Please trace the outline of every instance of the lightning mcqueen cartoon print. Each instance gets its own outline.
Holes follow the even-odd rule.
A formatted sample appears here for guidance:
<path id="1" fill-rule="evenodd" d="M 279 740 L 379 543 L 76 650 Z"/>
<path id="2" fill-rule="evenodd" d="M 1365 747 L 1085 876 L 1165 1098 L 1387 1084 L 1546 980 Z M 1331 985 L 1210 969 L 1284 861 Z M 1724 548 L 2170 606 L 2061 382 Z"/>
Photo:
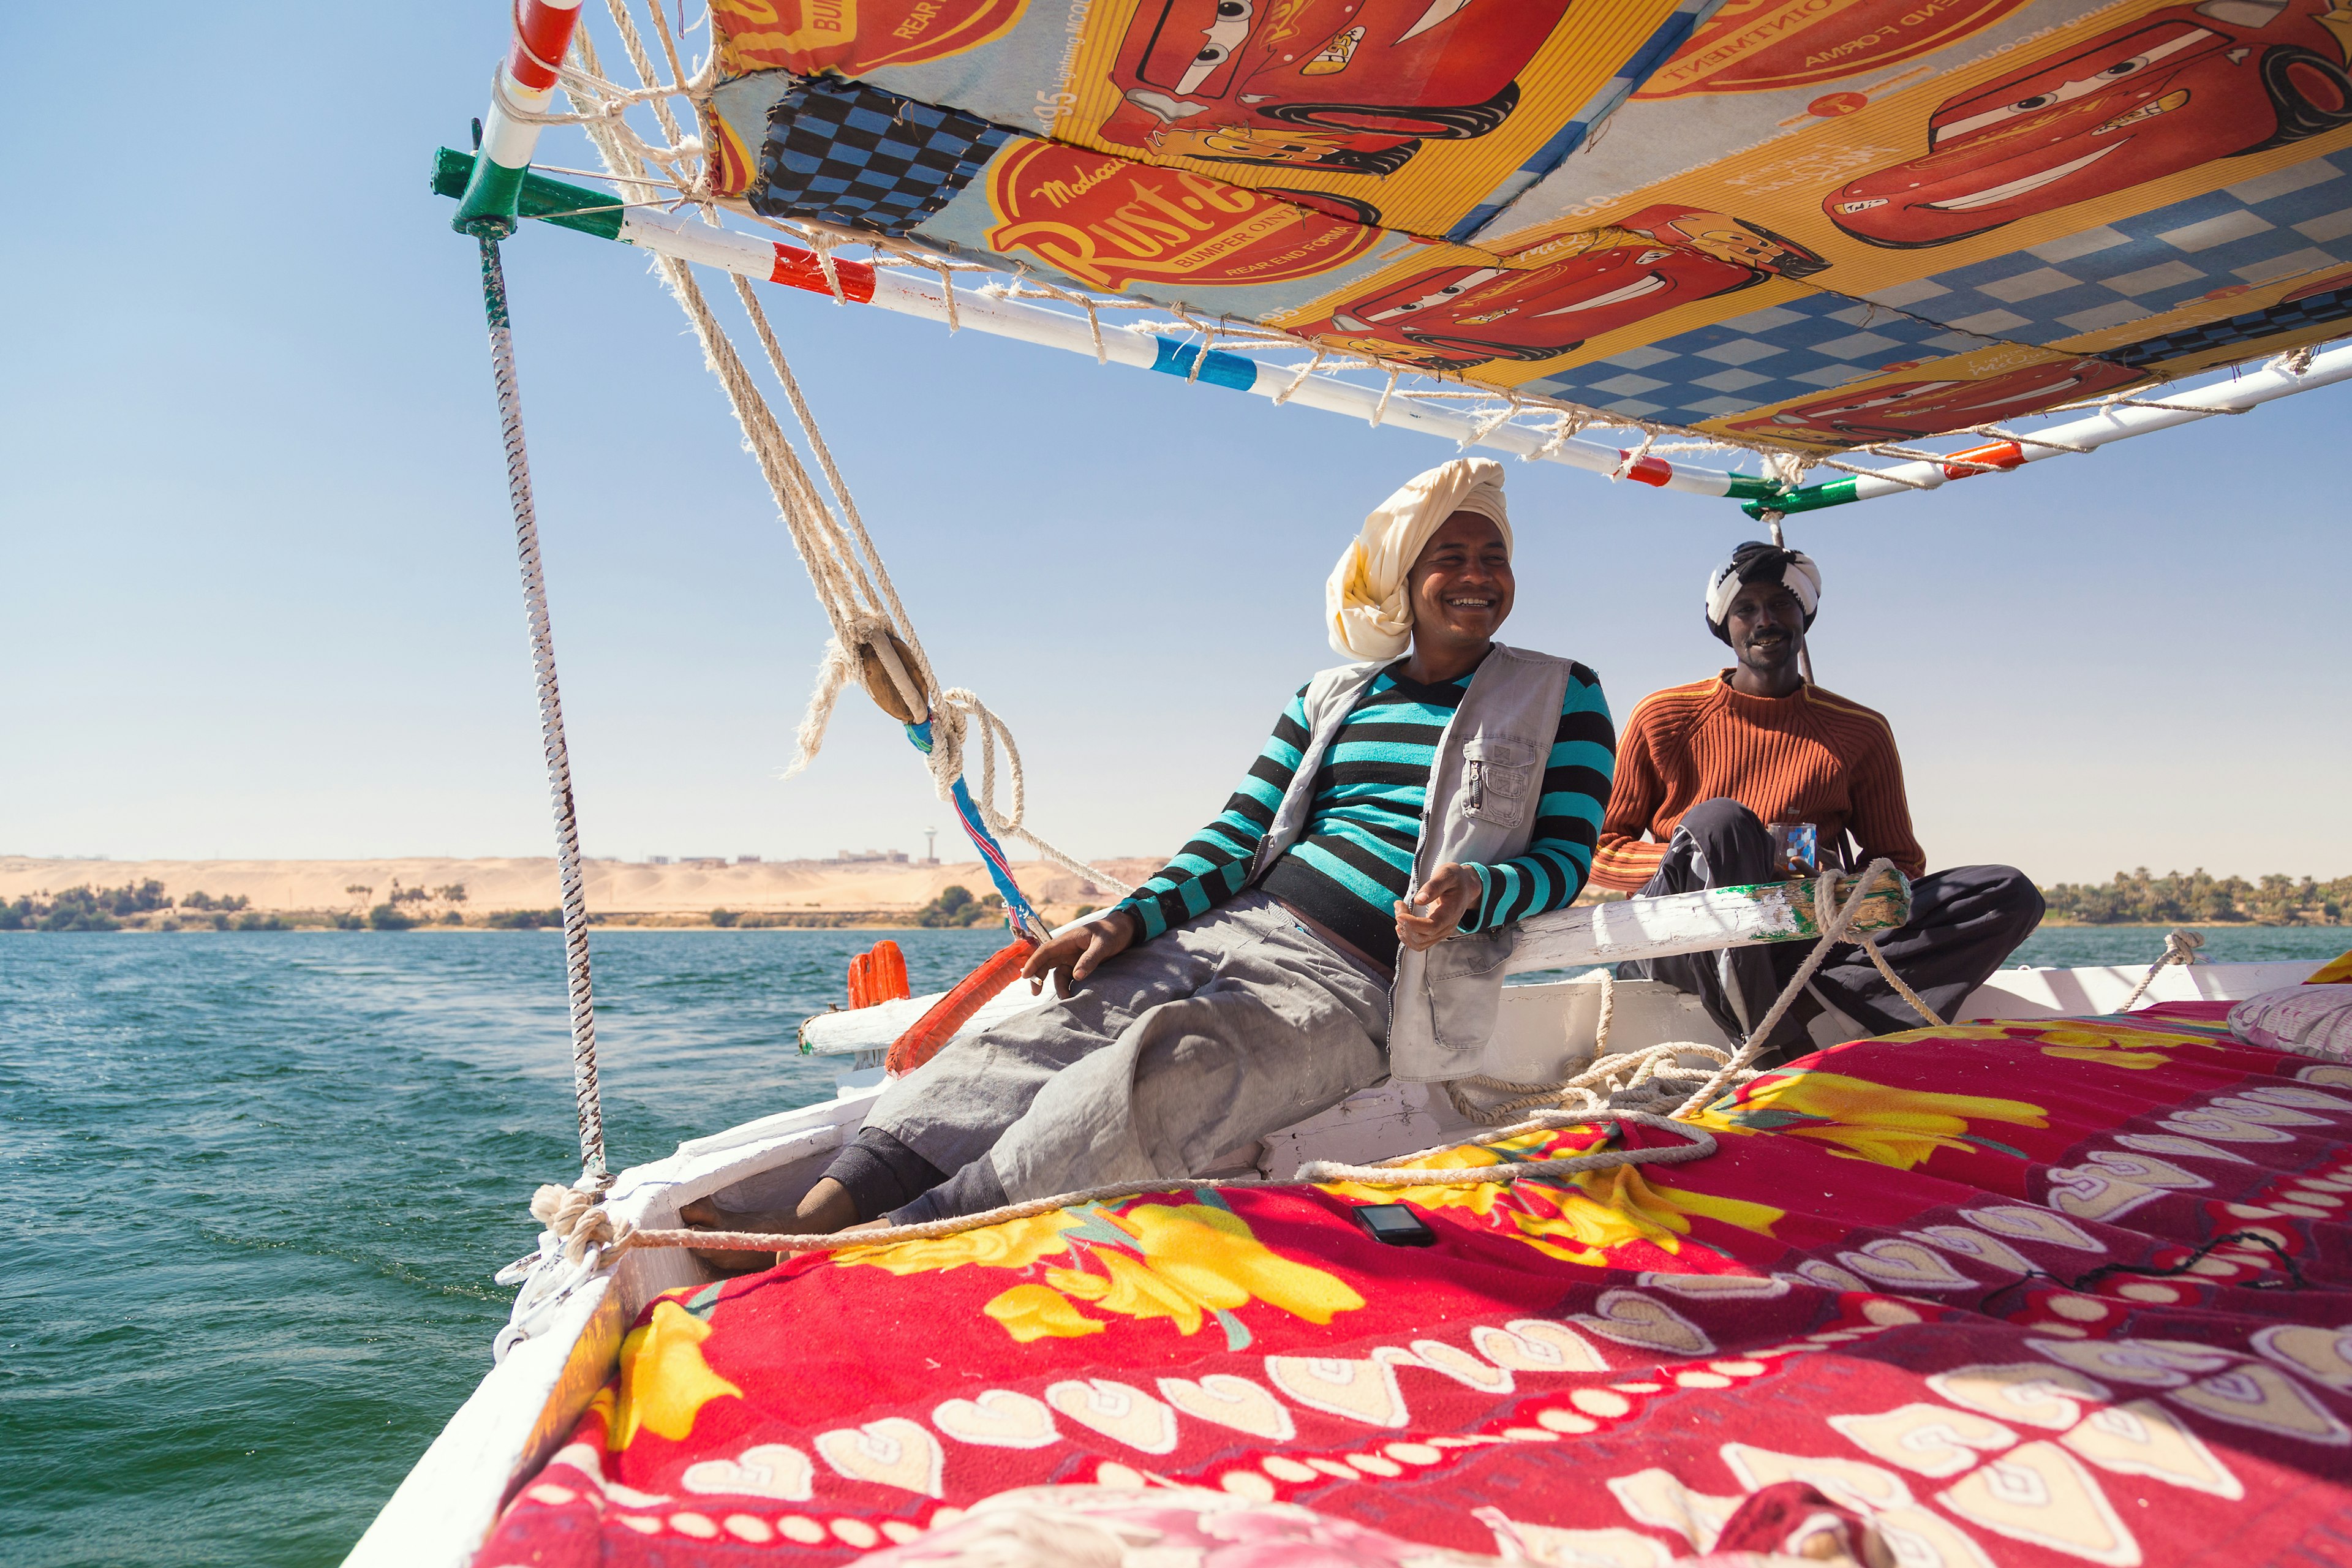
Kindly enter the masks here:
<path id="1" fill-rule="evenodd" d="M 1424 139 L 1471 139 L 1496 129 L 1518 102 L 1517 77 L 1559 24 L 1571 0 L 1143 0 L 1125 36 L 1110 76 L 1124 99 L 1097 132 L 1109 142 L 1158 153 L 1270 166 L 1382 174 L 1400 168 Z"/>
<path id="2" fill-rule="evenodd" d="M 1978 379 L 1946 378 L 1906 381 L 1806 402 L 1769 414 L 1732 420 L 1728 428 L 1748 436 L 1842 447 L 1874 441 L 1925 437 L 2022 416 L 2147 379 L 2146 373 L 2100 358 L 2052 361 Z"/>
<path id="3" fill-rule="evenodd" d="M 1864 176 L 1830 194 L 1822 206 L 1835 226 L 1856 239 L 1891 248 L 1945 245 L 2033 215 L 2113 193 L 2211 161 L 2252 153 L 2352 123 L 2352 76 L 2345 69 L 2352 15 L 2336 0 L 2209 0 L 2149 14 L 2059 59 L 2046 59 L 1940 107 L 1931 119 L 1928 155 Z"/>
<path id="4" fill-rule="evenodd" d="M 1827 265 L 1821 257 L 1759 227 L 1720 215 L 1675 205 L 1644 209 L 1607 228 L 1569 237 L 1580 249 L 1559 259 L 1535 261 L 1553 247 L 1537 247 L 1502 265 L 1459 265 L 1425 271 L 1341 306 L 1324 321 L 1297 329 L 1311 335 L 1336 337 L 1375 354 L 1438 369 L 1456 369 L 1496 360 L 1542 361 L 1570 351 L 1590 338 L 1634 323 L 1675 306 L 1754 286 L 1774 277 L 1805 279 Z"/>

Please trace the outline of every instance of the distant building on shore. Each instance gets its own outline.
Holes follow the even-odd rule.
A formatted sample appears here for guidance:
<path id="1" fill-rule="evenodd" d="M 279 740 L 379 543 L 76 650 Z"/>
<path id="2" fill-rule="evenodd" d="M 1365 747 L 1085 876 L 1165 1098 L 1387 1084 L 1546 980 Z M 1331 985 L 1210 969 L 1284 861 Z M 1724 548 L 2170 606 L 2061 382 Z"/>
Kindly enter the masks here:
<path id="1" fill-rule="evenodd" d="M 835 858 L 837 863 L 877 863 L 907 864 L 910 858 L 904 851 L 870 849 L 854 852 L 845 849 L 837 852 Z"/>

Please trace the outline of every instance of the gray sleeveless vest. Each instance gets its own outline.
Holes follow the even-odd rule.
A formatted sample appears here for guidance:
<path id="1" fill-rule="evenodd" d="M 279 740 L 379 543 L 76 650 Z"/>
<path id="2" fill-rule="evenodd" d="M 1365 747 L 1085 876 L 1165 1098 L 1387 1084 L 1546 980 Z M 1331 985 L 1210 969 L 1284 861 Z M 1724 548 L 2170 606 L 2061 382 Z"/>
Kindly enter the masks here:
<path id="1" fill-rule="evenodd" d="M 1433 764 L 1414 864 L 1415 885 L 1446 862 L 1497 863 L 1519 856 L 1528 844 L 1569 679 L 1570 661 L 1497 644 L 1478 668 L 1441 739 Z M 1392 1079 L 1408 1081 L 1441 1081 L 1480 1072 L 1496 1016 L 1506 963 L 1513 949 L 1516 931 L 1508 926 L 1486 932 L 1456 934 L 1424 953 L 1401 949 L 1391 998 L 1389 1046 Z M 1311 680 L 1303 701 L 1311 739 L 1250 868 L 1255 884 L 1301 836 L 1311 811 L 1317 773 L 1343 721 L 1387 661 L 1325 669 Z"/>

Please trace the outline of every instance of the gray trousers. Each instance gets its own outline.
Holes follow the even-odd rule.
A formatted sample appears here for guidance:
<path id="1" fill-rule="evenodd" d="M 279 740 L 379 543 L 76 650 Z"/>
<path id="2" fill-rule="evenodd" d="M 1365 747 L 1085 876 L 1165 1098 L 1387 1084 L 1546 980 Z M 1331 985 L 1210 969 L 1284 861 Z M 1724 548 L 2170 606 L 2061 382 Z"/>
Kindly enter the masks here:
<path id="1" fill-rule="evenodd" d="M 1387 982 L 1339 953 L 1265 895 L 1250 892 L 1107 962 L 1071 996 L 950 1045 L 879 1096 L 865 1126 L 886 1133 L 950 1177 L 892 1215 L 903 1224 L 1101 1184 L 1194 1174 L 1213 1161 L 1337 1103 L 1386 1077 Z"/>

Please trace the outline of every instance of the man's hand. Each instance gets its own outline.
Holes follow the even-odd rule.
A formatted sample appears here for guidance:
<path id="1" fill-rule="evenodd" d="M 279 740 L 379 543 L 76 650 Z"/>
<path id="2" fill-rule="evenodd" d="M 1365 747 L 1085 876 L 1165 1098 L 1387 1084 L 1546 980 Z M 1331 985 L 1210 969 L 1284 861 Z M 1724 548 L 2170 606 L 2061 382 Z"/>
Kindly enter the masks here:
<path id="1" fill-rule="evenodd" d="M 1041 994 L 1045 976 L 1052 975 L 1056 995 L 1065 998 L 1103 963 L 1131 946 L 1139 933 L 1135 917 L 1124 911 L 1116 911 L 1042 944 L 1031 954 L 1020 975 L 1031 983 L 1033 995 Z"/>
<path id="2" fill-rule="evenodd" d="M 1396 929 L 1402 944 L 1414 951 L 1425 951 L 1457 932 L 1460 919 L 1483 890 L 1476 873 L 1455 862 L 1438 866 L 1430 878 L 1396 904 Z M 1425 913 L 1415 914 L 1414 906 L 1423 906 Z"/>

